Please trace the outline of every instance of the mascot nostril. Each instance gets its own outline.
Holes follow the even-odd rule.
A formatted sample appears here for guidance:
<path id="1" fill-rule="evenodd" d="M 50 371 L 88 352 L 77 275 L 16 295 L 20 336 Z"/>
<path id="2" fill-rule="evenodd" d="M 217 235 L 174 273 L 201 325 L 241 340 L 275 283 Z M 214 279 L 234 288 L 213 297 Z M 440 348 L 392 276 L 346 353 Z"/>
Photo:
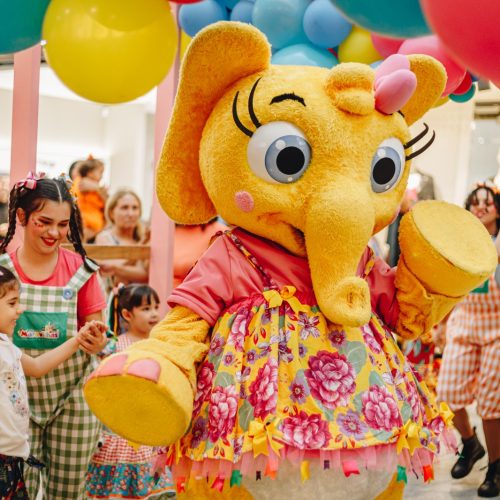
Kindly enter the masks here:
<path id="1" fill-rule="evenodd" d="M 228 22 L 208 26 L 194 38 L 184 59 L 175 105 L 157 173 L 157 195 L 168 216 L 183 224 L 203 223 L 219 213 L 233 228 L 218 237 L 168 300 L 172 309 L 147 339 L 122 352 L 118 370 L 111 356 L 86 383 L 85 396 L 92 410 L 107 426 L 132 442 L 164 446 L 179 494 L 191 498 L 273 498 L 402 498 L 406 471 L 429 478 L 433 461 L 443 443 L 448 443 L 451 413 L 445 405 L 438 406 L 428 388 L 416 378 L 398 347 L 395 337 L 414 338 L 429 331 L 453 306 L 495 270 L 497 255 L 486 230 L 470 213 L 442 202 L 421 202 L 402 219 L 401 256 L 397 268 L 391 269 L 368 248 L 369 237 L 391 221 L 401 202 L 409 175 L 409 160 L 426 149 L 435 137 L 427 129 L 412 140 L 408 127 L 429 110 L 444 90 L 446 75 L 442 65 L 428 56 L 401 56 L 376 73 L 366 65 L 347 63 L 332 69 L 270 65 L 270 48 L 264 36 L 251 25 Z M 141 376 L 142 359 L 155 366 L 155 377 Z"/>

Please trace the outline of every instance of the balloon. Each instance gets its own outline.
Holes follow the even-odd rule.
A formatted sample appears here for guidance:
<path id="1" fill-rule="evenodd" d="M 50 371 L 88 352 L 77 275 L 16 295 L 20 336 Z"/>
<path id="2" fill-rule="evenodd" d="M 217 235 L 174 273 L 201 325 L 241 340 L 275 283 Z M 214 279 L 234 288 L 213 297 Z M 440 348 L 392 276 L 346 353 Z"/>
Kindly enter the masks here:
<path id="1" fill-rule="evenodd" d="M 343 13 L 355 23 L 370 31 L 388 36 L 398 38 L 407 38 L 420 36 L 430 34 L 431 32 L 422 13 L 418 0 L 331 0 Z M 439 3 L 441 0 L 430 0 Z"/>
<path id="2" fill-rule="evenodd" d="M 371 66 L 374 70 L 375 69 L 383 63 L 383 60 L 379 60 L 377 61 L 376 61 L 370 64 L 370 68 Z"/>
<path id="3" fill-rule="evenodd" d="M 352 24 L 344 18 L 329 0 L 314 0 L 306 9 L 303 20 L 303 28 L 310 42 L 320 47 L 327 48 L 333 47 L 339 45 L 348 35 L 352 28 Z"/>
<path id="4" fill-rule="evenodd" d="M 102 103 L 119 103 L 132 100 L 148 92 L 162 81 L 168 72 L 176 52 L 177 30 L 168 3 L 163 0 L 149 0 L 143 3 L 132 0 L 52 0 L 46 14 L 43 27 L 43 35 L 46 40 L 45 52 L 49 64 L 65 85 L 83 98 Z"/>
<path id="5" fill-rule="evenodd" d="M 443 95 L 447 95 L 454 91 L 464 78 L 466 70 L 458 64 L 447 52 L 436 35 L 429 36 L 412 39 L 409 39 L 403 42 L 398 52 L 402 54 L 426 54 L 432 56 L 442 63 L 445 68 L 447 75 L 447 82 Z"/>
<path id="6" fill-rule="evenodd" d="M 220 4 L 229 9 L 233 9 L 238 2 L 238 0 L 218 0 Z"/>
<path id="7" fill-rule="evenodd" d="M 307 42 L 307 38 L 303 30 L 303 15 L 310 2 L 309 0 L 256 0 L 254 4 L 254 8 L 252 16 L 252 21 L 255 26 L 265 34 L 273 47 L 279 49 L 294 44 Z"/>
<path id="8" fill-rule="evenodd" d="M 298 44 L 286 47 L 276 52 L 272 57 L 272 64 L 281 65 L 316 66 L 331 68 L 338 63 L 337 59 L 328 51 L 306 44 Z"/>
<path id="9" fill-rule="evenodd" d="M 449 96 L 450 100 L 451 100 L 458 103 L 464 103 L 472 99 L 474 96 L 476 92 L 476 85 L 473 84 L 468 91 L 464 93 L 459 95 L 455 94 L 450 94 Z"/>
<path id="10" fill-rule="evenodd" d="M 254 5 L 251 1 L 247 0 L 240 0 L 234 7 L 230 15 L 230 21 L 237 21 L 249 23 L 252 23 L 252 14 Z"/>
<path id="11" fill-rule="evenodd" d="M 492 80 L 496 85 L 500 87 L 500 66 L 499 62 L 500 46 L 499 26 L 500 14 L 500 1 L 494 0 L 421 0 L 424 13 L 429 23 L 449 52 L 460 64 L 486 79 Z"/>
<path id="12" fill-rule="evenodd" d="M 444 96 L 446 97 L 441 97 L 433 106 L 433 108 L 437 108 L 445 104 L 450 100 L 449 96 Z"/>
<path id="13" fill-rule="evenodd" d="M 461 83 L 459 85 L 453 92 L 453 94 L 458 95 L 464 94 L 469 91 L 473 83 L 472 77 L 470 73 L 466 72 L 465 76 Z"/>
<path id="14" fill-rule="evenodd" d="M 180 47 L 179 51 L 179 55 L 180 59 L 182 59 L 192 39 L 185 32 L 181 31 Z"/>
<path id="15" fill-rule="evenodd" d="M 30 47 L 40 42 L 42 37 L 42 22 L 50 0 L 5 0 L 0 2 L 0 19 L 2 19 L 2 27 L 0 31 L 0 54 L 6 54 L 16 52 Z"/>
<path id="16" fill-rule="evenodd" d="M 215 0 L 203 0 L 203 1 L 190 5 L 184 5 L 180 8 L 179 15 L 179 23 L 181 27 L 188 35 L 192 37 L 203 28 L 215 22 L 228 19 L 228 14 L 226 8 L 221 5 Z"/>
<path id="17" fill-rule="evenodd" d="M 404 40 L 394 38 L 386 37 L 372 33 L 371 34 L 372 42 L 375 48 L 384 58 L 388 57 L 393 54 L 397 53 L 400 47 Z"/>
<path id="18" fill-rule="evenodd" d="M 169 0 L 173 2 L 173 3 L 182 4 L 188 4 L 197 3 L 201 1 L 202 0 Z"/>
<path id="19" fill-rule="evenodd" d="M 340 44 L 338 54 L 340 62 L 362 62 L 360 63 L 370 64 L 383 58 L 374 47 L 369 32 L 361 28 L 354 26 L 348 37 Z"/>

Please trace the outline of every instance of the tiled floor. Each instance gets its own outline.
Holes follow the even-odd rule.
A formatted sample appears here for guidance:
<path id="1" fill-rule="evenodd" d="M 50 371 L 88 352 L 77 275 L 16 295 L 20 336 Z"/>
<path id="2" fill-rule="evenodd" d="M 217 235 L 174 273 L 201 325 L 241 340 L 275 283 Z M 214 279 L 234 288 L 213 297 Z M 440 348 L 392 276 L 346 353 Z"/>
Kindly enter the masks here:
<path id="1" fill-rule="evenodd" d="M 408 485 L 405 490 L 405 500 L 437 500 L 460 499 L 477 499 L 477 489 L 484 479 L 486 472 L 486 468 L 488 461 L 487 456 L 475 464 L 473 471 L 467 477 L 460 480 L 451 479 L 450 470 L 456 459 L 452 453 L 441 457 L 439 462 L 434 468 L 435 480 L 429 484 L 425 484 L 421 481 L 409 477 Z M 482 432 L 482 427 L 480 419 L 475 413 L 474 408 L 468 408 L 469 414 L 473 423 L 477 428 L 477 432 L 483 446 L 485 446 L 484 436 Z M 456 441 L 460 442 L 459 437 Z"/>

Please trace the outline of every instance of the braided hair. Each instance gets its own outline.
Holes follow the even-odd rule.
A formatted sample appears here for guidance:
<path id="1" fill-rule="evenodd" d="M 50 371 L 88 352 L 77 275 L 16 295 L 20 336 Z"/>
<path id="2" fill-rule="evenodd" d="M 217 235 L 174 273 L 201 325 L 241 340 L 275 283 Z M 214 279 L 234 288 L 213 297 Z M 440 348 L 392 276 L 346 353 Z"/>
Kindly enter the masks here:
<path id="1" fill-rule="evenodd" d="M 33 190 L 23 186 L 21 187 L 14 186 L 10 193 L 8 219 L 8 229 L 5 237 L 0 246 L 0 254 L 5 253 L 8 245 L 14 236 L 16 229 L 16 223 L 17 211 L 20 207 L 25 212 L 25 221 L 27 222 L 33 213 L 42 209 L 45 201 L 48 200 L 60 203 L 67 202 L 71 208 L 71 213 L 70 217 L 68 239 L 73 245 L 75 251 L 82 257 L 85 268 L 92 273 L 95 269 L 90 266 L 88 261 L 92 261 L 87 256 L 81 240 L 82 226 L 81 214 L 70 191 L 70 187 L 64 177 L 50 179 L 45 177 L 36 181 L 36 185 Z"/>

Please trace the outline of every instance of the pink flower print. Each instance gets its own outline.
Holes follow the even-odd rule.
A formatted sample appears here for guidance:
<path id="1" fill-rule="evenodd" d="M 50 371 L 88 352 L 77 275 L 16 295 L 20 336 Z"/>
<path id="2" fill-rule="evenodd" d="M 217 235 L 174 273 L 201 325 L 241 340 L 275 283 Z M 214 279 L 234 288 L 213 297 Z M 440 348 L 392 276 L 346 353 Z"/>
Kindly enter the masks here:
<path id="1" fill-rule="evenodd" d="M 239 437 L 232 440 L 232 446 L 234 454 L 233 462 L 235 462 L 241 458 L 243 443 L 244 436 L 239 436 Z"/>
<path id="2" fill-rule="evenodd" d="M 231 352 L 229 352 L 225 354 L 222 359 L 224 365 L 226 366 L 230 366 L 234 363 L 235 359 L 235 357 L 233 353 Z"/>
<path id="3" fill-rule="evenodd" d="M 362 394 L 362 411 L 367 423 L 371 428 L 390 431 L 395 427 L 401 426 L 402 422 L 396 401 L 385 387 L 373 386 L 369 388 L 370 389 Z"/>
<path id="4" fill-rule="evenodd" d="M 289 341 L 291 336 L 291 332 L 289 330 L 285 330 L 281 328 L 278 335 L 273 336 L 270 340 L 271 344 L 278 343 L 278 352 L 280 360 L 287 362 L 291 362 L 294 358 L 293 354 L 288 346 Z"/>
<path id="5" fill-rule="evenodd" d="M 225 340 L 221 335 L 217 333 L 212 339 L 209 351 L 209 355 L 212 356 L 218 356 L 222 353 L 224 345 L 225 345 Z"/>
<path id="6" fill-rule="evenodd" d="M 213 364 L 205 360 L 198 374 L 197 383 L 197 392 L 195 397 L 193 411 L 193 415 L 197 415 L 203 403 L 206 399 L 212 387 L 213 381 L 215 377 L 215 372 Z"/>
<path id="7" fill-rule="evenodd" d="M 374 335 L 369 325 L 364 325 L 362 328 L 363 340 L 364 338 L 365 343 L 370 349 L 370 350 L 376 354 L 379 354 L 382 350 L 380 345 Z"/>
<path id="8" fill-rule="evenodd" d="M 190 447 L 194 449 L 198 447 L 202 441 L 204 441 L 207 437 L 207 420 L 201 417 L 200 417 L 195 420 L 191 433 L 191 440 Z"/>
<path id="9" fill-rule="evenodd" d="M 271 352 L 271 344 L 268 342 L 258 343 L 258 348 L 260 349 L 259 358 L 263 358 L 268 356 Z"/>
<path id="10" fill-rule="evenodd" d="M 209 439 L 213 442 L 220 438 L 224 440 L 234 427 L 236 417 L 238 402 L 238 395 L 234 386 L 231 385 L 226 387 L 217 386 L 212 393 L 210 399 L 209 416 L 208 429 Z"/>
<path id="11" fill-rule="evenodd" d="M 258 358 L 256 351 L 253 349 L 252 349 L 246 352 L 246 359 L 249 364 L 254 364 L 255 362 Z"/>
<path id="12" fill-rule="evenodd" d="M 304 345 L 299 343 L 298 348 L 299 355 L 302 359 L 307 353 L 307 349 Z"/>
<path id="13" fill-rule="evenodd" d="M 444 431 L 445 427 L 445 423 L 441 416 L 438 416 L 431 421 L 429 425 L 430 429 L 437 435 L 439 435 Z"/>
<path id="14" fill-rule="evenodd" d="M 344 330 L 338 330 L 334 329 L 328 333 L 328 338 L 331 343 L 333 347 L 338 348 L 342 347 L 344 345 L 346 338 L 346 334 Z"/>
<path id="15" fill-rule="evenodd" d="M 411 407 L 414 419 L 416 421 L 423 415 L 424 411 L 421 401 L 415 386 L 410 383 L 406 383 L 407 396 L 407 400 Z"/>
<path id="16" fill-rule="evenodd" d="M 325 408 L 334 409 L 340 406 L 344 406 L 348 404 L 349 396 L 354 393 L 356 388 L 354 367 L 347 360 L 346 356 L 338 353 L 333 353 L 326 351 L 319 351 L 316 356 L 311 356 L 308 361 L 309 368 L 305 372 L 306 377 L 313 397 L 321 403 Z"/>
<path id="17" fill-rule="evenodd" d="M 340 428 L 343 433 L 353 437 L 358 440 L 363 439 L 365 435 L 367 430 L 367 426 L 362 422 L 357 414 L 350 409 L 346 414 L 340 414 L 337 418 L 337 422 Z"/>
<path id="18" fill-rule="evenodd" d="M 310 336 L 317 338 L 320 334 L 319 330 L 315 327 L 319 324 L 319 317 L 315 316 L 309 317 L 305 312 L 300 312 L 299 315 L 298 324 L 301 328 L 300 335 L 301 340 L 306 340 Z"/>
<path id="19" fill-rule="evenodd" d="M 247 333 L 247 326 L 249 319 L 249 309 L 243 309 L 237 313 L 235 317 L 231 327 L 231 331 L 228 338 L 228 345 L 234 345 L 235 350 L 239 352 L 243 351 L 244 340 Z"/>
<path id="20" fill-rule="evenodd" d="M 292 382 L 289 387 L 291 400 L 296 403 L 301 404 L 305 403 L 306 397 L 311 393 L 305 383 L 300 380 L 296 378 Z"/>
<path id="21" fill-rule="evenodd" d="M 274 412 L 276 408 L 277 400 L 278 372 L 278 363 L 274 358 L 270 358 L 263 367 L 259 369 L 257 376 L 251 384 L 249 389 L 250 393 L 249 401 L 254 408 L 254 418 L 264 418 L 269 414 Z"/>
<path id="22" fill-rule="evenodd" d="M 239 384 L 240 383 L 247 381 L 250 375 L 251 371 L 250 366 L 246 366 L 241 369 L 241 370 L 236 372 L 235 377 L 236 375 L 236 380 Z"/>
<path id="23" fill-rule="evenodd" d="M 266 307 L 265 311 L 264 312 L 261 317 L 261 324 L 264 325 L 268 324 L 271 320 L 271 316 L 272 308 Z"/>
<path id="24" fill-rule="evenodd" d="M 320 414 L 316 414 L 308 415 L 305 411 L 301 411 L 296 415 L 286 418 L 283 422 L 281 429 L 284 441 L 300 449 L 319 449 L 327 447 L 328 444 L 332 437 L 329 431 L 328 424 L 325 420 L 323 420 Z"/>

